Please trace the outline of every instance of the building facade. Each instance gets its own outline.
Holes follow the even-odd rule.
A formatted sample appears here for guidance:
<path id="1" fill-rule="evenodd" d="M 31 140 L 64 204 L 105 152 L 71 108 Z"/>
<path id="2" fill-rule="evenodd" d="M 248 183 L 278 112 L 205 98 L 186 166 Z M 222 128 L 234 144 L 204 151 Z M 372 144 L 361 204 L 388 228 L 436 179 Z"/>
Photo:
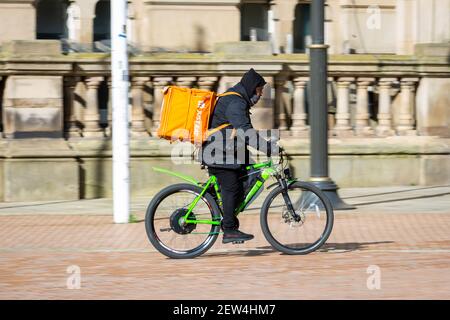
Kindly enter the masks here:
<path id="1" fill-rule="evenodd" d="M 300 0 L 129 0 L 128 33 L 130 43 L 143 51 L 212 51 L 215 43 L 231 41 L 272 41 L 275 52 L 288 53 L 305 51 L 310 40 L 310 1 Z M 328 0 L 326 4 L 326 43 L 330 45 L 330 53 L 335 54 L 357 53 L 402 54 L 413 54 L 415 43 L 442 43 L 450 41 L 450 0 Z M 87 49 L 94 42 L 110 39 L 110 0 L 0 0 L 0 42 L 10 40 L 64 39 L 76 44 L 85 45 Z"/>

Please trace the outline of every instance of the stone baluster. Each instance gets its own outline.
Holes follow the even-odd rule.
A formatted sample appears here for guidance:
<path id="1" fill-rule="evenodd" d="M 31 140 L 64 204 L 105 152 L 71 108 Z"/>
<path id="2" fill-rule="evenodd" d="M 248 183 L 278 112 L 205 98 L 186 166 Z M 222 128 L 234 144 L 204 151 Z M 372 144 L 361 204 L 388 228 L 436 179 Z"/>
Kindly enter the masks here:
<path id="1" fill-rule="evenodd" d="M 106 131 L 108 136 L 111 136 L 112 132 L 112 89 L 112 77 L 108 77 L 107 81 L 108 91 L 108 103 L 107 107 L 108 121 L 108 126 Z"/>
<path id="2" fill-rule="evenodd" d="M 333 130 L 337 136 L 349 136 L 353 134 L 351 130 L 350 119 L 350 105 L 349 88 L 350 84 L 354 81 L 354 78 L 348 77 L 339 77 L 337 83 L 337 97 L 336 120 L 336 124 Z"/>
<path id="3" fill-rule="evenodd" d="M 285 85 L 287 79 L 284 77 L 276 77 L 275 80 L 275 128 L 278 128 L 280 130 L 287 130 L 288 126 L 287 121 L 287 117 L 286 102 L 284 96 L 286 89 Z"/>
<path id="4" fill-rule="evenodd" d="M 153 93 L 153 87 L 152 82 L 150 77 L 149 77 L 147 82 L 145 83 L 143 91 L 144 114 L 144 123 L 146 130 L 148 133 L 152 132 L 152 120 L 150 116 L 149 116 L 152 112 L 154 98 Z"/>
<path id="5" fill-rule="evenodd" d="M 144 124 L 144 97 L 143 93 L 144 87 L 146 83 L 149 79 L 148 77 L 133 77 L 131 80 L 131 91 L 132 103 L 131 126 L 131 132 L 132 136 L 137 137 L 144 137 L 148 135 Z"/>
<path id="6" fill-rule="evenodd" d="M 106 82 L 108 86 L 108 128 L 110 128 L 111 130 L 112 124 L 112 78 L 108 76 L 108 80 Z"/>
<path id="7" fill-rule="evenodd" d="M 163 91 L 164 87 L 168 86 L 171 83 L 172 79 L 171 77 L 156 77 L 153 79 L 154 93 L 154 97 L 153 112 L 152 119 L 153 117 L 152 126 L 152 135 L 155 136 L 159 127 L 160 121 L 161 104 L 162 104 L 164 94 Z"/>
<path id="8" fill-rule="evenodd" d="M 414 94 L 415 84 L 420 79 L 416 78 L 402 78 L 400 83 L 401 87 L 401 91 L 400 92 L 401 96 L 399 112 L 398 121 L 396 125 L 396 130 L 398 135 L 414 135 L 417 133 L 414 129 Z"/>
<path id="9" fill-rule="evenodd" d="M 302 137 L 306 136 L 308 132 L 308 128 L 306 124 L 307 115 L 305 109 L 305 91 L 306 85 L 310 78 L 304 77 L 298 77 L 294 79 L 294 87 L 295 85 L 294 93 L 294 103 L 292 117 L 292 125 L 291 129 L 292 135 L 298 137 Z"/>
<path id="10" fill-rule="evenodd" d="M 3 128 L 4 124 L 3 121 L 5 120 L 1 119 L 2 126 L 1 124 L 0 129 L 0 139 L 4 138 L 3 137 Z M 0 86 L 1 88 L 4 84 L 2 82 L 4 77 L 0 76 Z M 3 92 L 0 92 L 0 96 L 3 96 Z M 0 101 L 0 106 L 2 105 L 3 101 Z"/>
<path id="11" fill-rule="evenodd" d="M 376 79 L 372 78 L 357 78 L 357 100 L 356 104 L 355 125 L 355 134 L 359 136 L 372 135 L 374 130 L 370 127 L 369 122 L 370 115 L 369 112 L 368 87 Z"/>
<path id="12" fill-rule="evenodd" d="M 379 136 L 385 136 L 392 135 L 395 133 L 392 129 L 391 100 L 391 96 L 390 92 L 392 84 L 392 82 L 396 80 L 395 78 L 381 78 L 378 83 L 379 98 L 378 113 L 377 117 L 378 119 L 378 125 L 376 129 L 376 134 Z"/>
<path id="13" fill-rule="evenodd" d="M 198 85 L 199 89 L 205 90 L 212 91 L 214 86 L 218 80 L 218 77 L 200 77 L 198 80 Z"/>
<path id="14" fill-rule="evenodd" d="M 98 89 L 100 85 L 103 80 L 103 77 L 88 77 L 85 81 L 87 90 L 86 91 L 86 98 L 87 102 L 83 120 L 84 124 L 84 137 L 103 137 L 103 130 L 99 124 L 100 118 L 98 100 Z"/>
<path id="15" fill-rule="evenodd" d="M 176 83 L 177 86 L 187 88 L 192 88 L 194 83 L 195 83 L 196 79 L 195 77 L 178 77 Z"/>
<path id="16" fill-rule="evenodd" d="M 327 120 L 328 130 L 332 135 L 335 124 L 336 104 L 337 99 L 336 96 L 336 85 L 334 79 L 334 77 L 328 77 L 327 80 L 327 116 L 328 114 Z"/>
<path id="17" fill-rule="evenodd" d="M 65 93 L 64 95 L 65 99 L 64 108 L 64 129 L 66 138 L 75 137 L 80 137 L 80 130 L 77 126 L 77 121 L 75 111 L 75 89 L 79 81 L 81 80 L 80 77 L 64 77 L 64 89 Z"/>

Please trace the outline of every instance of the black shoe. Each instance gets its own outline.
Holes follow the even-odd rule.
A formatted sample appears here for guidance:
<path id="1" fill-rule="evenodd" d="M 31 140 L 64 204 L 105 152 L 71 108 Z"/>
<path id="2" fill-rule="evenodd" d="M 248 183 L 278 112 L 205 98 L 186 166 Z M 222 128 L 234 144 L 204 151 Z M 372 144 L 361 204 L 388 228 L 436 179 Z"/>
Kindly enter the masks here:
<path id="1" fill-rule="evenodd" d="M 228 229 L 224 228 L 223 223 L 223 219 L 221 222 L 221 226 L 220 224 L 221 230 L 221 231 L 226 232 L 224 231 L 228 231 L 232 230 L 230 231 L 238 230 L 240 225 L 240 223 L 238 219 L 236 219 L 233 226 L 230 228 L 229 226 Z"/>
<path id="2" fill-rule="evenodd" d="M 232 229 L 234 230 L 225 230 L 224 233 L 222 243 L 231 243 L 229 242 L 236 243 L 242 243 L 249 240 L 253 239 L 254 237 L 253 235 L 244 233 L 236 229 Z"/>

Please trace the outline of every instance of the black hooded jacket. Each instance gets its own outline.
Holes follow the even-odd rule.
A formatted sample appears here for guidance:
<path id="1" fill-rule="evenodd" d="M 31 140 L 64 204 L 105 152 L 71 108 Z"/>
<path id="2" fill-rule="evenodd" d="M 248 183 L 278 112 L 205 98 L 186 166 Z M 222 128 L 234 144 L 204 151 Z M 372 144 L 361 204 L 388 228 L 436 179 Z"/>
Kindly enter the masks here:
<path id="1" fill-rule="evenodd" d="M 211 135 L 203 145 L 199 154 L 201 157 L 200 161 L 204 164 L 210 167 L 234 169 L 239 169 L 244 165 L 248 165 L 251 161 L 247 147 L 249 145 L 259 150 L 271 152 L 272 143 L 267 141 L 261 137 L 253 127 L 250 118 L 250 108 L 253 104 L 250 99 L 256 94 L 256 87 L 262 87 L 266 83 L 262 76 L 252 69 L 251 69 L 245 73 L 240 82 L 226 92 L 237 92 L 242 96 L 234 95 L 230 95 L 219 98 L 212 115 L 210 122 L 209 128 L 212 129 L 226 123 L 232 124 L 231 125 Z M 238 129 L 236 136 L 232 137 L 232 129 Z"/>

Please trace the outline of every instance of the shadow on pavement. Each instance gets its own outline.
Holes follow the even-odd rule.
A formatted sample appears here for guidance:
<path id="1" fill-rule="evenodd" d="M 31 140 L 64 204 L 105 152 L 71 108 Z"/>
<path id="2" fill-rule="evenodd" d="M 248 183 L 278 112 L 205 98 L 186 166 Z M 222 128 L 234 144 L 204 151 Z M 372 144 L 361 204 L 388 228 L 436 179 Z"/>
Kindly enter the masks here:
<path id="1" fill-rule="evenodd" d="M 358 242 L 342 243 L 327 243 L 318 250 L 318 251 L 323 252 L 330 252 L 341 253 L 368 249 L 368 248 L 373 245 L 386 244 L 390 244 L 395 242 L 393 241 L 380 241 L 376 242 L 364 242 L 356 243 Z"/>
<path id="2" fill-rule="evenodd" d="M 390 244 L 395 242 L 393 241 L 379 241 L 377 242 L 367 242 L 333 243 L 327 243 L 317 250 L 317 252 L 344 253 L 361 250 L 360 251 L 368 249 L 370 246 L 382 244 Z M 267 253 L 279 252 L 270 246 L 263 246 L 254 248 L 255 249 L 250 248 L 247 250 L 243 249 L 235 250 L 230 249 L 230 251 L 225 252 L 207 253 L 201 257 L 205 257 L 243 256 L 241 257 L 249 256 L 249 257 L 266 255 Z M 294 243 L 289 245 L 295 245 Z"/>
<path id="3" fill-rule="evenodd" d="M 352 203 L 352 205 L 356 206 L 367 205 L 385 203 L 394 202 L 412 200 L 421 199 L 438 197 L 448 195 L 450 195 L 450 192 L 445 192 L 447 193 L 441 193 L 437 194 L 427 195 L 412 197 L 396 199 L 390 199 L 378 201 L 365 202 L 359 203 Z"/>
<path id="4" fill-rule="evenodd" d="M 450 187 L 450 185 L 442 185 L 438 186 L 434 186 L 418 188 L 401 190 L 393 191 L 389 192 L 377 193 L 369 194 L 354 196 L 346 197 L 342 197 L 342 199 L 347 199 L 362 198 L 366 197 L 375 196 L 385 195 L 401 193 L 408 192 L 412 192 L 420 190 L 424 190 L 431 189 L 439 188 Z"/>
<path id="5" fill-rule="evenodd" d="M 81 200 L 64 200 L 60 201 L 51 201 L 40 203 L 25 204 L 21 204 L 13 205 L 13 204 L 8 206 L 0 207 L 0 210 L 5 209 L 19 208 L 34 207 L 50 205 L 53 205 L 73 203 L 79 202 Z"/>
<path id="6" fill-rule="evenodd" d="M 237 250 L 230 249 L 229 251 L 223 252 L 215 252 L 207 253 L 196 259 L 200 259 L 203 258 L 220 257 L 240 256 L 242 257 L 250 257 L 266 255 L 266 254 L 276 252 L 276 250 L 271 247 L 265 247 L 263 248 L 258 248 L 254 249 L 250 248 L 248 250 L 244 249 L 235 249 Z"/>

